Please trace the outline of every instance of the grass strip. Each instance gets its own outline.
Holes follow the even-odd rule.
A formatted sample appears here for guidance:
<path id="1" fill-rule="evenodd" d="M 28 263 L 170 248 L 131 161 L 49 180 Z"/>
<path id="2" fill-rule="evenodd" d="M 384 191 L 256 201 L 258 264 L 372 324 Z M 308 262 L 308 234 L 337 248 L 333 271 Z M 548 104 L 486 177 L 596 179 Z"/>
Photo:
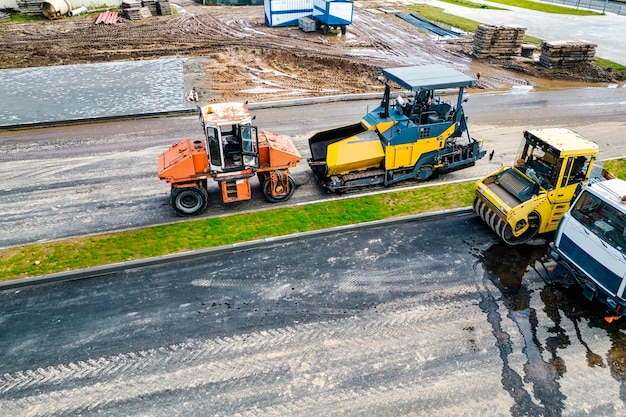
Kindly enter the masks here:
<path id="1" fill-rule="evenodd" d="M 94 236 L 73 238 L 0 250 L 0 281 L 18 278 L 41 275 L 180 252 L 332 227 L 379 220 L 394 217 L 472 205 L 474 186 L 472 182 L 428 186 L 407 190 L 314 203 L 308 205 L 276 208 L 256 212 L 195 220 Z"/>
<path id="2" fill-rule="evenodd" d="M 194 220 L 139 229 L 16 247 L 0 250 L 0 281 L 92 267 L 96 266 L 248 241 L 265 238 L 402 216 L 470 206 L 474 195 L 474 181 L 440 184 L 411 189 L 316 203 L 300 206 L 282 207 L 255 212 Z M 604 161 L 604 167 L 620 178 L 626 180 L 626 159 Z"/>
<path id="3" fill-rule="evenodd" d="M 491 2 L 510 6 L 554 14 L 562 14 L 582 16 L 593 16 L 602 15 L 602 13 L 586 9 L 578 9 L 551 4 L 543 3 L 530 0 L 490 0 Z M 457 4 L 466 7 L 476 7 L 488 9 L 490 8 L 495 9 L 482 3 L 476 3 L 466 0 L 440 0 L 452 4 Z M 474 3 L 470 6 L 467 6 L 466 3 Z"/>

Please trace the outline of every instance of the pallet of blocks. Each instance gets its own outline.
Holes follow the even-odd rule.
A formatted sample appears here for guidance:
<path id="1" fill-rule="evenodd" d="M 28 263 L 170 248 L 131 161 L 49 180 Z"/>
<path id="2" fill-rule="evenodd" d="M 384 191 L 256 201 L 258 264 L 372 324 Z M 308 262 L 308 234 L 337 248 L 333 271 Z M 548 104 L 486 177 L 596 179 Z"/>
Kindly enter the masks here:
<path id="1" fill-rule="evenodd" d="M 588 64 L 594 61 L 597 44 L 585 41 L 543 41 L 541 47 L 541 54 L 539 60 L 541 65 L 548 68 L 555 67 L 567 68 L 577 66 L 583 64 Z"/>
<path id="2" fill-rule="evenodd" d="M 316 22 L 312 19 L 308 17 L 302 17 L 298 19 L 298 25 L 301 30 L 305 32 L 315 32 L 316 30 Z"/>
<path id="3" fill-rule="evenodd" d="M 484 25 L 479 25 L 474 36 L 473 51 L 473 55 L 478 58 L 504 58 L 512 56 L 519 56 L 521 53 L 521 47 L 526 28 L 519 27 Z"/>
<path id="4" fill-rule="evenodd" d="M 121 4 L 122 11 L 122 15 L 126 18 L 130 20 L 139 20 L 143 18 L 142 11 L 141 12 L 142 7 L 142 3 L 139 1 L 128 0 L 124 0 Z"/>
<path id="5" fill-rule="evenodd" d="M 171 15 L 172 13 L 170 5 L 168 0 L 158 0 L 156 3 L 158 15 Z"/>
<path id="6" fill-rule="evenodd" d="M 40 0 L 16 0 L 17 5 L 19 10 L 21 14 L 28 15 L 42 15 L 41 7 L 43 2 Z"/>
<path id="7" fill-rule="evenodd" d="M 155 0 L 143 0 L 142 2 L 142 6 L 150 11 L 150 16 L 157 16 L 158 14 L 157 5 L 157 1 Z"/>

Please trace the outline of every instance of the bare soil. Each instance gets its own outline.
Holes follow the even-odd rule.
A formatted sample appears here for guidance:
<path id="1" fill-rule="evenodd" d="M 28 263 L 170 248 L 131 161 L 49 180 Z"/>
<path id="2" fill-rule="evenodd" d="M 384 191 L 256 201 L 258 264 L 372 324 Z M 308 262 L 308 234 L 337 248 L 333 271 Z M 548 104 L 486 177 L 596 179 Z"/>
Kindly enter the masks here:
<path id="1" fill-rule="evenodd" d="M 0 65 L 2 69 L 177 57 L 192 58 L 185 63 L 185 86 L 198 92 L 200 101 L 245 99 L 255 101 L 369 92 L 383 90 L 378 78 L 383 67 L 440 63 L 454 67 L 471 75 L 482 72 L 477 88 L 506 88 L 512 85 L 526 85 L 534 83 L 536 79 L 558 79 L 586 82 L 614 82 L 615 75 L 592 65 L 586 65 L 569 71 L 546 69 L 527 59 L 518 58 L 505 61 L 487 61 L 471 58 L 472 34 L 456 39 L 441 39 L 419 30 L 393 15 L 381 12 L 382 1 L 358 1 L 353 20 L 345 36 L 335 34 L 306 33 L 295 27 L 270 28 L 265 25 L 263 7 L 206 7 L 184 0 L 176 15 L 154 17 L 137 21 L 124 20 L 116 25 L 95 25 L 95 16 L 91 15 L 41 22 L 0 24 Z"/>

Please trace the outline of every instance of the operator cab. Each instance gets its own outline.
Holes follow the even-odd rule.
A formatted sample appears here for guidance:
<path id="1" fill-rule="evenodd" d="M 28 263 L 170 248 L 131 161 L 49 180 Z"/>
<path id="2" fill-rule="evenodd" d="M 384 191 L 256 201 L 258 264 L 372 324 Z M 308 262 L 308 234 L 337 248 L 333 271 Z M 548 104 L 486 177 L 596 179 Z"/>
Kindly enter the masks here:
<path id="1" fill-rule="evenodd" d="M 593 159 L 593 155 L 566 155 L 554 146 L 526 130 L 525 135 L 526 140 L 522 142 L 517 154 L 516 168 L 543 188 L 547 190 L 553 190 L 560 187 L 566 187 L 574 184 L 578 184 L 586 178 Z"/>
<path id="2" fill-rule="evenodd" d="M 202 107 L 200 116 L 206 138 L 206 145 L 211 172 L 222 172 L 239 171 L 259 167 L 258 140 L 257 127 L 249 125 L 252 119 L 245 105 L 238 103 L 222 103 Z"/>

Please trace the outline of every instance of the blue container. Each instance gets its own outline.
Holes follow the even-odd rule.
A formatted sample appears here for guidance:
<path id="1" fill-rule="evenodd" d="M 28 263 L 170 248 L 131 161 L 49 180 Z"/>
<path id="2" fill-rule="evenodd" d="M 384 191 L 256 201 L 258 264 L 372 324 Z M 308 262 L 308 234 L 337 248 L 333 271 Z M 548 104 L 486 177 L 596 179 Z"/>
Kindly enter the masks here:
<path id="1" fill-rule="evenodd" d="M 333 0 L 314 0 L 313 17 L 316 20 L 328 26 L 344 26 L 352 23 L 353 13 L 353 1 Z"/>
<path id="2" fill-rule="evenodd" d="M 264 0 L 265 20 L 266 25 L 270 27 L 285 26 L 298 26 L 298 19 L 302 17 L 310 17 L 313 11 L 313 0 Z"/>

